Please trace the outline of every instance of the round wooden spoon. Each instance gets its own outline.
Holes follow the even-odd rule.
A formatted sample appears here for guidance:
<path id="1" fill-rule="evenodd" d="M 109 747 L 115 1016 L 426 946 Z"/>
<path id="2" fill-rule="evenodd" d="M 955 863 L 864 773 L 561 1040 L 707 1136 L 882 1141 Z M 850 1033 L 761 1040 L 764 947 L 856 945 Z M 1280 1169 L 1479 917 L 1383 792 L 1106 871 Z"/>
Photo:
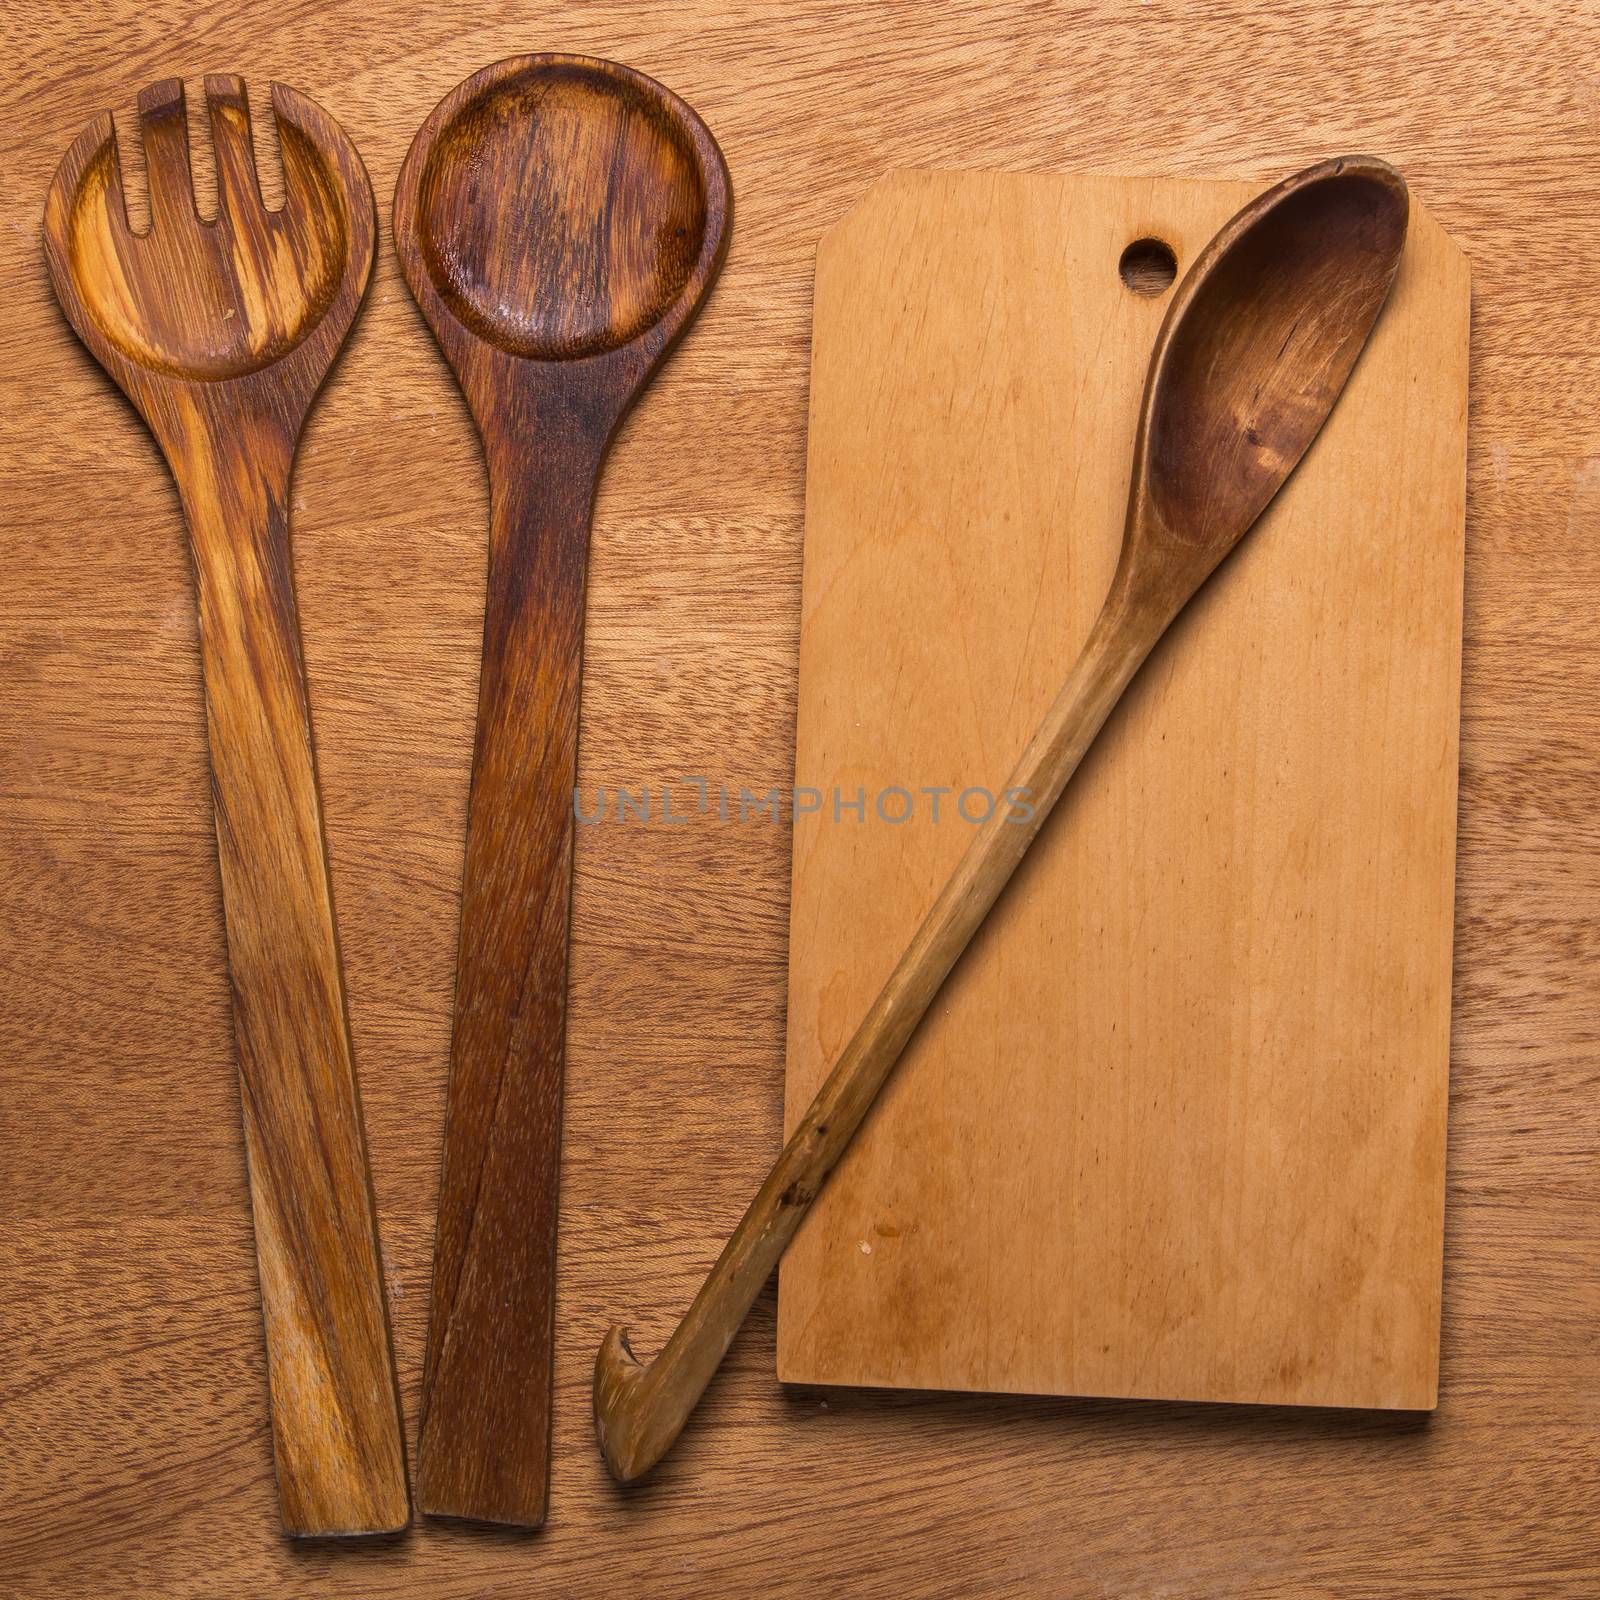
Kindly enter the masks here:
<path id="1" fill-rule="evenodd" d="M 445 98 L 419 130 L 402 169 L 395 200 L 395 239 L 407 280 L 464 392 L 483 439 L 492 495 L 488 589 L 460 937 L 451 1075 L 418 1455 L 418 1499 L 424 1511 L 534 1527 L 543 1521 L 547 1499 L 553 1304 L 572 831 L 588 524 L 597 478 L 616 426 L 703 301 L 727 247 L 730 186 L 720 153 L 700 118 L 659 84 L 621 65 L 576 56 L 538 55 L 505 60 L 474 75 Z"/>
<path id="2" fill-rule="evenodd" d="M 1407 191 L 1397 172 L 1379 160 L 1347 158 L 1312 167 L 1264 194 L 1232 219 L 1202 252 L 1177 290 L 1152 354 L 1140 420 L 1121 558 L 1105 603 L 1078 662 L 1001 792 L 1021 791 L 1033 804 L 1032 820 L 1022 824 L 1000 810 L 979 832 L 785 1148 L 661 1355 L 647 1367 L 633 1359 L 624 1329 L 613 1327 L 598 1355 L 593 1403 L 600 1446 L 613 1475 L 626 1483 L 648 1470 L 672 1445 L 756 1297 L 880 1091 L 939 988 L 998 897 L 1125 688 L 1169 624 L 1267 506 L 1302 457 L 1337 401 L 1387 296 L 1401 257 L 1408 219 Z"/>

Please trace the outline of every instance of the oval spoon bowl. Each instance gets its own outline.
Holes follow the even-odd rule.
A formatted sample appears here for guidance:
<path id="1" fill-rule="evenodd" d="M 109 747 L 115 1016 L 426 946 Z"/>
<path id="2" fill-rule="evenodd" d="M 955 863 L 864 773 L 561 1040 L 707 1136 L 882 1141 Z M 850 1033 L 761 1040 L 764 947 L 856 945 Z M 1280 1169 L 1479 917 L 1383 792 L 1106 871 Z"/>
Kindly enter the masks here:
<path id="1" fill-rule="evenodd" d="M 1133 481 L 1148 492 L 1142 507 L 1171 536 L 1196 547 L 1251 525 L 1282 486 L 1314 440 L 1348 379 L 1391 285 L 1405 238 L 1409 207 L 1404 181 L 1392 166 L 1375 158 L 1355 156 L 1324 162 L 1288 180 L 1225 227 L 1199 257 L 1170 304 L 1148 375 Z"/>

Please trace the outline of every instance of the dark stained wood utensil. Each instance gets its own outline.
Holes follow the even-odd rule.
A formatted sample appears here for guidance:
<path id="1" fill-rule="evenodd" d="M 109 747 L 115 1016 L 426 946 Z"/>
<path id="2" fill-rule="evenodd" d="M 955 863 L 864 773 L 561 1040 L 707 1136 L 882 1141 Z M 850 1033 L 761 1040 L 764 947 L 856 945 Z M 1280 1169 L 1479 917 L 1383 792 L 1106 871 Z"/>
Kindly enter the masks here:
<path id="1" fill-rule="evenodd" d="M 418 1500 L 425 1512 L 532 1527 L 543 1523 L 548 1493 L 554 1284 L 572 836 L 588 527 L 597 479 L 617 425 L 705 298 L 727 247 L 730 195 L 726 168 L 712 136 L 691 109 L 653 80 L 616 63 L 548 53 L 514 58 L 483 69 L 446 96 L 418 132 L 401 171 L 395 199 L 395 240 L 408 283 L 460 383 L 483 440 L 491 491 L 488 589 L 461 923 L 453 1046 L 418 1455 Z"/>
<path id="2" fill-rule="evenodd" d="M 237 77 L 206 78 L 219 193 L 217 220 L 200 219 L 192 190 L 183 84 L 158 82 L 138 95 L 153 223 L 142 237 L 129 229 L 112 119 L 103 113 L 74 141 L 47 196 L 44 244 L 56 295 L 75 331 L 143 415 L 169 463 L 187 519 L 197 595 L 215 809 L 282 1518 L 292 1536 L 393 1532 L 410 1520 L 404 1456 L 376 1229 L 322 829 L 291 567 L 286 510 L 293 457 L 307 409 L 341 348 L 370 276 L 376 217 L 359 155 L 335 120 L 293 89 L 271 85 L 287 199 L 269 213 L 258 188 L 244 83 Z"/>
<path id="3" fill-rule="evenodd" d="M 1033 811 L 998 807 L 983 825 L 817 1095 L 661 1354 L 647 1367 L 634 1360 L 623 1328 L 613 1326 L 598 1354 L 593 1402 L 600 1447 L 613 1476 L 627 1483 L 645 1473 L 671 1447 L 763 1285 L 868 1112 L 942 984 L 1004 888 L 1131 679 L 1176 616 L 1267 507 L 1313 441 L 1339 397 L 1388 295 L 1406 237 L 1409 199 L 1399 174 L 1381 161 L 1355 157 L 1318 164 L 1270 190 L 1231 219 L 1202 252 L 1176 291 L 1151 356 L 1139 423 L 1121 558 L 1101 612 L 1072 672 L 1001 792 L 1026 798 Z"/>

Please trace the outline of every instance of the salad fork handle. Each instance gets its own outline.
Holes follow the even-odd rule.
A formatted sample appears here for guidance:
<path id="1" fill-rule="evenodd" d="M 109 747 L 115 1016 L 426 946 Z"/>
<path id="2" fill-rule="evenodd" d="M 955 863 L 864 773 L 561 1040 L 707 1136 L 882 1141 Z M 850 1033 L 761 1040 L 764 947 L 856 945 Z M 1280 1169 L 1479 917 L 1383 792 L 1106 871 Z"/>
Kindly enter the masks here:
<path id="1" fill-rule="evenodd" d="M 160 432 L 186 515 L 198 605 L 214 805 L 257 1257 L 264 1314 L 275 1453 L 284 1526 L 295 1535 L 359 1534 L 397 1530 L 409 1521 L 409 1500 L 375 1220 L 334 919 L 292 577 L 286 511 L 294 432 L 264 405 L 229 417 L 183 400 Z"/>

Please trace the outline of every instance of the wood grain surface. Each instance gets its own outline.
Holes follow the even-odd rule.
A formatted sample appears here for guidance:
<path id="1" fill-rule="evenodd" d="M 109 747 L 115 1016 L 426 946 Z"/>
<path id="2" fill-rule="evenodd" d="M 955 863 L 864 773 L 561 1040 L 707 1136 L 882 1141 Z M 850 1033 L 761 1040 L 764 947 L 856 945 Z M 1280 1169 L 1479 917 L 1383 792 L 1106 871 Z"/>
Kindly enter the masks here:
<path id="1" fill-rule="evenodd" d="M 355 4 L 18 4 L 7 10 L 0 124 L 0 527 L 0 1085 L 1 1592 L 21 1600 L 360 1595 L 866 1595 L 1589 1597 L 1596 1587 L 1600 1411 L 1594 1103 L 1600 975 L 1600 663 L 1592 644 L 1600 582 L 1600 291 L 1591 238 L 1600 203 L 1600 20 L 1589 6 L 1167 3 L 731 6 Z M 782 1388 L 774 1379 L 772 1299 L 764 1299 L 671 1459 L 639 1490 L 618 1492 L 594 1449 L 588 1403 L 595 1339 L 623 1314 L 653 1347 L 779 1148 L 790 838 L 736 803 L 792 779 L 811 277 L 816 240 L 889 168 L 923 165 L 1271 178 L 1338 148 L 1386 155 L 1473 263 L 1474 313 L 1456 963 L 1440 1409 L 1431 1417 Z M 60 153 L 92 113 L 166 74 L 228 70 L 295 83 L 352 131 L 379 196 L 380 246 L 366 310 L 306 429 L 291 496 L 297 583 L 333 875 L 408 1426 L 415 1429 L 426 1319 L 486 557 L 487 485 L 472 422 L 399 276 L 385 206 L 419 118 L 481 64 L 544 47 L 610 55 L 669 83 L 715 128 L 738 193 L 739 225 L 716 294 L 617 439 L 592 525 L 580 781 L 588 815 L 603 785 L 612 822 L 577 829 L 550 1522 L 532 1538 L 437 1525 L 364 1549 L 286 1546 L 276 1522 L 193 613 L 179 506 L 144 428 L 71 335 L 50 296 L 38 238 L 43 194 Z M 710 788 L 673 787 L 674 823 L 615 822 L 617 793 L 698 775 Z"/>
<path id="2" fill-rule="evenodd" d="M 600 473 L 620 421 L 699 307 L 727 250 L 730 195 L 726 168 L 708 129 L 670 90 L 627 67 L 590 58 L 528 54 L 489 65 L 450 91 L 422 124 L 403 167 L 393 206 L 396 246 L 408 284 L 457 378 L 483 438 L 491 501 L 488 573 L 439 1209 L 417 1454 L 418 1505 L 427 1512 L 537 1528 L 547 1514 L 570 896 L 589 524 Z"/>
<path id="3" fill-rule="evenodd" d="M 778 1370 L 787 1381 L 1425 1409 L 1436 1400 L 1451 984 L 1469 301 L 1466 260 L 1414 199 L 1404 261 L 1377 330 L 1326 429 L 1267 515 L 1158 648 L 915 1040 L 882 1103 L 783 1263 Z M 823 241 L 815 297 L 796 781 L 818 796 L 795 826 L 788 1068 L 792 1127 L 956 864 L 984 830 L 1015 837 L 1040 796 L 1013 807 L 1010 772 L 1080 653 L 1118 562 L 1145 368 L 1169 299 L 1127 288 L 1118 263 L 1132 241 L 1160 238 L 1184 269 L 1252 191 L 1234 183 L 933 172 L 885 179 Z M 1151 446 L 1171 503 L 1189 504 L 1239 453 L 1203 431 L 1193 471 Z M 1278 323 L 1259 313 L 1268 354 L 1316 324 L 1300 297 Z M 1271 280 L 1295 296 L 1290 250 L 1278 250 Z M 1206 409 L 1232 420 L 1263 382 L 1255 370 L 1236 403 Z M 1214 357 L 1188 366 L 1221 382 Z"/>

